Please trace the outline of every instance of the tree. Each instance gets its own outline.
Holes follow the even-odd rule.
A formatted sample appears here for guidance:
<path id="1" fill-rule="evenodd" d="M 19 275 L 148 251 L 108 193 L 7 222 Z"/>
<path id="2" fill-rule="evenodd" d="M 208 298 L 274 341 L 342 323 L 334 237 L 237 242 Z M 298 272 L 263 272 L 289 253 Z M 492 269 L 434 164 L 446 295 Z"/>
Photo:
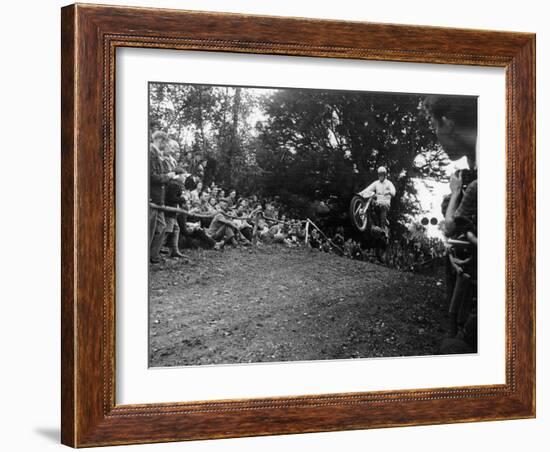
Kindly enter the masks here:
<path id="1" fill-rule="evenodd" d="M 263 146 L 258 156 L 259 165 L 270 175 L 266 178 L 265 189 L 269 194 L 284 193 L 288 199 L 297 195 L 306 196 L 310 199 L 331 199 L 336 215 L 343 215 L 353 194 L 363 188 L 370 182 L 376 179 L 376 171 L 379 166 L 386 166 L 398 192 L 390 214 L 392 228 L 399 228 L 399 222 L 416 209 L 414 184 L 412 178 L 421 172 L 426 177 L 441 178 L 444 161 L 439 149 L 433 129 L 421 106 L 421 96 L 384 93 L 303 90 L 280 90 L 264 101 L 267 121 L 259 127 Z M 424 155 L 426 164 L 419 168 L 414 162 L 418 155 Z"/>
<path id="2" fill-rule="evenodd" d="M 257 168 L 255 156 L 256 137 L 249 121 L 250 114 L 256 107 L 258 99 L 247 90 L 240 88 L 157 83 L 151 83 L 150 88 L 150 130 L 163 130 L 180 143 L 180 147 L 186 155 L 184 159 L 204 162 L 208 162 L 205 176 L 208 182 L 212 180 L 227 187 L 235 187 L 249 190 L 254 185 Z"/>

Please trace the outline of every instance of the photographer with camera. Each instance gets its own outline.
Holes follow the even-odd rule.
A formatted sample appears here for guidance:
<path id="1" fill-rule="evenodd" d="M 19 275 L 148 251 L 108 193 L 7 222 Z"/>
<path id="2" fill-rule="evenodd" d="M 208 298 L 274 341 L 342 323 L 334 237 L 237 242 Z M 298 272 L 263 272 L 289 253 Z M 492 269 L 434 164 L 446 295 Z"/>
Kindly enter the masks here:
<path id="1" fill-rule="evenodd" d="M 443 209 L 445 220 L 445 234 L 448 238 L 449 249 L 448 256 L 447 287 L 450 321 L 450 336 L 441 346 L 441 353 L 462 353 L 477 350 L 477 187 L 476 156 L 477 134 L 477 100 L 473 97 L 457 97 L 450 102 L 448 98 L 429 96 L 424 103 L 431 117 L 440 143 L 451 160 L 457 160 L 466 156 L 469 168 L 457 171 L 452 174 L 450 180 L 451 196 L 444 200 Z"/>
<path id="2" fill-rule="evenodd" d="M 445 213 L 445 231 L 447 236 L 452 236 L 460 232 L 465 228 L 470 230 L 466 232 L 474 234 L 476 229 L 475 224 L 477 217 L 477 175 L 471 174 L 474 173 L 467 170 L 461 170 L 454 173 L 450 179 L 450 185 L 451 193 L 449 203 Z M 475 177 L 475 179 L 468 181 L 471 177 Z"/>

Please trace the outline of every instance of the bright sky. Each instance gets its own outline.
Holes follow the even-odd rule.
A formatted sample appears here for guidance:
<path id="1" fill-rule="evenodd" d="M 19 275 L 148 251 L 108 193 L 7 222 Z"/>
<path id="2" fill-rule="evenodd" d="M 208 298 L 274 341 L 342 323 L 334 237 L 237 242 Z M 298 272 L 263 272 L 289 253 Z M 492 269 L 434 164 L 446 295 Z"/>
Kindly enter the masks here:
<path id="1" fill-rule="evenodd" d="M 429 219 L 436 218 L 438 222 L 442 221 L 444 217 L 441 210 L 441 206 L 444 196 L 450 194 L 449 182 L 442 182 L 428 179 L 414 178 L 414 184 L 420 204 L 420 213 L 414 217 L 414 221 L 418 221 L 425 217 Z M 464 169 L 469 168 L 466 157 L 451 162 L 445 169 L 447 176 L 460 169 Z M 443 238 L 442 234 L 438 226 L 429 224 L 427 227 L 427 235 L 431 237 Z"/>

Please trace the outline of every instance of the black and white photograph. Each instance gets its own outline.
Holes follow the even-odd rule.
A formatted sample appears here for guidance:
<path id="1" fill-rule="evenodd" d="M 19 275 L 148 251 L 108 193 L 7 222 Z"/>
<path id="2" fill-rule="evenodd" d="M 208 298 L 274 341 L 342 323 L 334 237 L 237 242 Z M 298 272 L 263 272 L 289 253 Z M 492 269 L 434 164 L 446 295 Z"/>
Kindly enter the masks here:
<path id="1" fill-rule="evenodd" d="M 148 367 L 192 366 L 472 354 L 478 353 L 477 290 L 477 169 L 478 97 L 461 95 L 214 85 L 151 81 L 148 85 L 148 134 L 149 288 Z"/>

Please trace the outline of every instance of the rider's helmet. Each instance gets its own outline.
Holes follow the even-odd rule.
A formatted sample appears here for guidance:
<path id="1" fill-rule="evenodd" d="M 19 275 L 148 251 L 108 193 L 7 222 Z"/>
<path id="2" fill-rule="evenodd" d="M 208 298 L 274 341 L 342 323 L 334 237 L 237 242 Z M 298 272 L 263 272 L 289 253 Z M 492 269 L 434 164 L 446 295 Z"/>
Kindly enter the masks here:
<path id="1" fill-rule="evenodd" d="M 385 167 L 384 166 L 380 166 L 377 171 L 378 174 L 387 174 L 387 171 Z"/>

